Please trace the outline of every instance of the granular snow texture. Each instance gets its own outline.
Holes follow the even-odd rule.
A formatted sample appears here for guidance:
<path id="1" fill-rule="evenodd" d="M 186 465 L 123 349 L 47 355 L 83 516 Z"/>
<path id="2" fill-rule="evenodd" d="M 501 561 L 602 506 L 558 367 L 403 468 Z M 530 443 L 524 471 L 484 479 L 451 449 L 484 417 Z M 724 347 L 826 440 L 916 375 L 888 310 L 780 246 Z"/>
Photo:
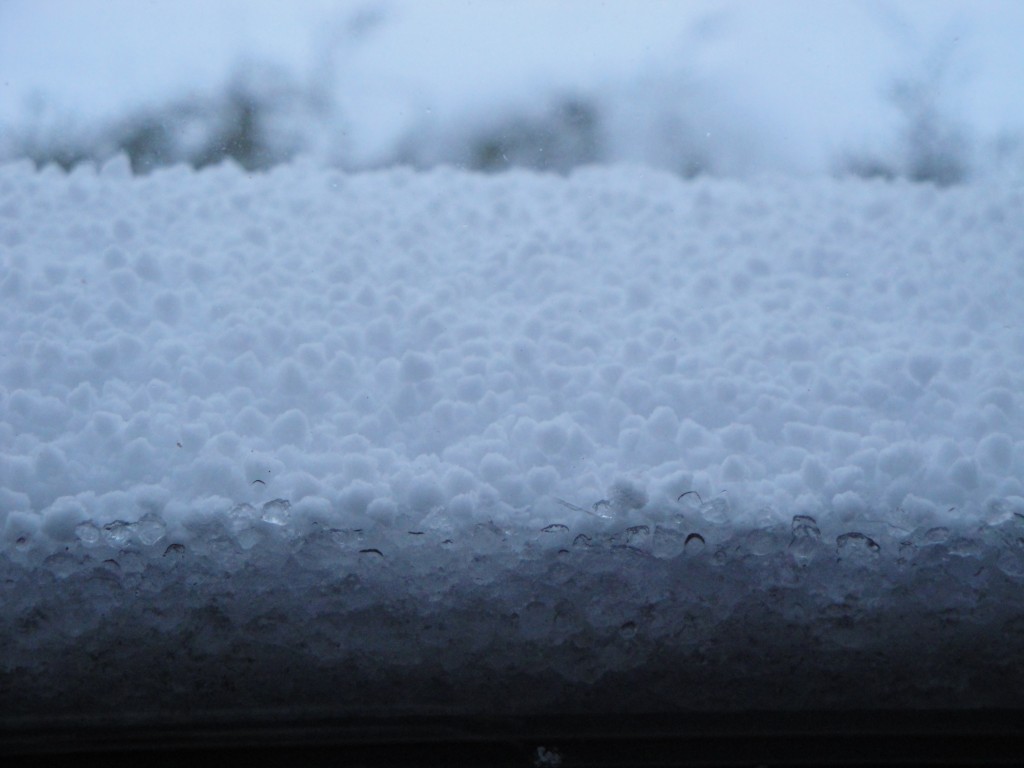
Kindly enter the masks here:
<path id="1" fill-rule="evenodd" d="M 1023 705 L 1024 435 L 1020 399 L 1024 374 L 1024 193 L 1011 187 L 936 188 L 867 181 L 685 181 L 636 168 L 587 169 L 566 178 L 525 173 L 486 177 L 447 170 L 344 175 L 297 163 L 257 177 L 232 167 L 131 177 L 124 159 L 66 175 L 15 164 L 0 175 L 0 715 L 242 706 L 507 710 L 816 706 Z"/>

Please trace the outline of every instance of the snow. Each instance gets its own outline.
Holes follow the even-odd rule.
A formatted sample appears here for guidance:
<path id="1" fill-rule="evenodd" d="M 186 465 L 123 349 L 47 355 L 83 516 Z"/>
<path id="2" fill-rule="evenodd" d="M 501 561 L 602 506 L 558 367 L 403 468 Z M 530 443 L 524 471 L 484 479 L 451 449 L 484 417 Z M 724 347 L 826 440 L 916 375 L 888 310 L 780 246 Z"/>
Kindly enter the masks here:
<path id="1" fill-rule="evenodd" d="M 1019 704 L 1019 646 L 1005 629 L 1020 612 L 1024 557 L 1024 423 L 1022 419 L 1024 231 L 1020 186 L 992 182 L 944 189 L 901 182 L 785 178 L 689 181 L 640 167 L 591 167 L 564 177 L 521 171 L 486 177 L 451 169 L 345 174 L 302 161 L 256 176 L 229 165 L 197 172 L 179 167 L 133 178 L 122 158 L 66 174 L 21 163 L 0 168 L 0 565 L 3 711 L 11 713 L 128 706 L 148 709 L 230 706 L 239 690 L 256 706 L 387 707 L 400 680 L 408 708 L 431 710 L 454 685 L 457 705 L 493 709 L 642 707 L 647 695 L 669 708 L 777 705 L 777 685 L 790 684 L 788 705 L 867 706 L 878 695 L 895 704 Z M 956 656 L 967 680 L 957 689 L 935 673 Z M 795 682 L 788 661 L 806 643 L 817 650 Z M 989 639 L 965 661 L 959 648 L 979 632 Z M 493 696 L 492 677 L 510 685 L 508 698 Z"/>
<path id="2" fill-rule="evenodd" d="M 80 141 L 94 159 L 67 173 L 24 160 L 0 167 L 0 728 L 52 717 L 206 717 L 219 712 L 393 714 L 1022 707 L 1024 584 L 1024 231 L 1021 157 L 1024 5 L 1009 0 L 653 2 L 245 2 L 235 0 L 81 3 L 9 0 L 0 8 L 0 159 L 31 155 L 18 137 Z M 203 147 L 203 118 L 240 82 L 266 111 L 272 171 L 172 166 L 138 177 L 102 128 L 139 114 L 164 119 L 169 147 Z"/>
<path id="3" fill-rule="evenodd" d="M 1020 278 L 1019 192 L 1010 187 L 937 193 L 933 188 L 765 179 L 747 186 L 711 181 L 690 184 L 638 169 L 582 170 L 565 181 L 520 173 L 490 180 L 447 170 L 421 175 L 403 171 L 347 177 L 300 165 L 255 178 L 229 168 L 193 176 L 171 171 L 146 180 L 83 171 L 66 180 L 11 167 L 4 173 L 5 313 L 4 428 L 17 437 L 7 449 L 4 487 L 26 509 L 41 513 L 68 496 L 97 516 L 106 494 L 155 485 L 173 498 L 171 516 L 211 496 L 250 502 L 260 495 L 324 498 L 335 509 L 356 479 L 376 497 L 395 499 L 412 521 L 462 494 L 503 522 L 532 517 L 546 495 L 589 507 L 623 476 L 661 506 L 691 488 L 710 498 L 727 492 L 737 519 L 772 506 L 784 517 L 797 503 L 846 511 L 900 506 L 907 495 L 973 520 L 994 499 L 1020 495 L 1022 427 L 1016 404 L 1024 336 L 1012 287 Z M 462 479 L 448 490 L 418 478 L 456 471 Z"/>

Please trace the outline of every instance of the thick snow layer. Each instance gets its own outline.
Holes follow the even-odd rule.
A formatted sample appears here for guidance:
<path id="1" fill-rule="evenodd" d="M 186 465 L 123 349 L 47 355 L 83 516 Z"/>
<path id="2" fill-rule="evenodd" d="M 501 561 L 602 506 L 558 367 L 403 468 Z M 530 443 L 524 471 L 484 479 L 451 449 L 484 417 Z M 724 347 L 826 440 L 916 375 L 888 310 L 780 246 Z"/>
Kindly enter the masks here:
<path id="1" fill-rule="evenodd" d="M 37 176 L 17 165 L 2 174 L 2 406 L 4 518 L 9 531 L 38 518 L 44 536 L 73 541 L 79 522 L 105 524 L 158 511 L 175 527 L 194 511 L 287 499 L 295 522 L 420 527 L 433 521 L 591 524 L 599 518 L 645 523 L 680 509 L 680 493 L 728 502 L 730 517 L 871 514 L 910 524 L 927 517 L 976 518 L 993 498 L 1022 506 L 1024 327 L 1018 294 L 1024 262 L 1020 191 L 824 183 L 684 184 L 664 175 L 627 170 L 580 172 L 567 181 L 525 174 L 489 179 L 447 171 L 343 177 L 298 166 L 258 178 L 227 168 L 194 176 L 178 169 L 144 181 L 121 177 L 116 162 L 101 174 Z"/>
<path id="2" fill-rule="evenodd" d="M 382 673 L 423 679 L 409 706 L 438 705 L 437 675 L 487 690 L 479 669 L 513 676 L 532 705 L 564 704 L 562 689 L 538 690 L 532 681 L 550 667 L 562 685 L 588 684 L 632 670 L 661 696 L 656 706 L 727 705 L 750 685 L 772 691 L 793 657 L 764 650 L 811 643 L 823 664 L 849 663 L 798 694 L 840 703 L 849 692 L 829 682 L 859 678 L 863 659 L 907 662 L 901 677 L 864 685 L 864 697 L 898 686 L 895 702 L 973 686 L 964 701 L 1012 703 L 1011 689 L 982 691 L 1020 647 L 989 644 L 983 672 L 962 685 L 918 678 L 979 632 L 992 634 L 1020 615 L 1024 574 L 1024 425 L 1022 421 L 1024 234 L 1021 189 L 824 181 L 691 182 L 630 168 L 586 169 L 566 178 L 520 172 L 485 178 L 450 170 L 345 175 L 299 164 L 254 177 L 230 166 L 195 173 L 181 167 L 134 179 L 122 158 L 101 169 L 36 173 L 26 163 L 0 169 L 0 647 L 0 689 L 10 712 L 80 684 L 73 707 L 103 688 L 186 706 L 215 668 L 237 682 L 248 658 L 262 705 L 289 702 L 288 685 L 321 703 L 355 706 L 363 694 L 331 687 L 342 667 L 389 700 Z M 669 686 L 729 679 L 685 702 Z M 173 679 L 184 663 L 180 689 L 144 671 L 155 662 Z M 930 656 L 915 650 L 925 637 L 937 637 Z"/>

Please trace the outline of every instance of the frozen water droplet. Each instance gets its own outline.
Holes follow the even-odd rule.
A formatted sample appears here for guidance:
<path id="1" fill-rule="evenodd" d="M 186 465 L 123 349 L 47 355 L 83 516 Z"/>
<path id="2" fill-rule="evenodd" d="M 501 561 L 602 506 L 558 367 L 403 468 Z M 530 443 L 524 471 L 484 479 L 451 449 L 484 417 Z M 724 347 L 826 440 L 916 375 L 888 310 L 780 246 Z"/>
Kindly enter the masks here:
<path id="1" fill-rule="evenodd" d="M 634 546 L 646 542 L 650 535 L 650 528 L 646 525 L 638 525 L 627 528 L 625 532 L 625 540 L 627 545 Z"/>
<path id="2" fill-rule="evenodd" d="M 242 549 L 247 551 L 251 549 L 264 538 L 263 533 L 255 528 L 251 527 L 246 527 L 236 533 L 236 541 Z"/>
<path id="3" fill-rule="evenodd" d="M 568 532 L 568 527 L 562 524 L 551 524 L 541 529 L 545 533 Z"/>
<path id="4" fill-rule="evenodd" d="M 24 550 L 28 548 L 30 541 L 27 536 L 21 536 L 17 538 L 15 543 L 17 548 L 20 550 Z"/>
<path id="5" fill-rule="evenodd" d="M 916 545 L 911 540 L 904 540 L 899 544 L 897 562 L 898 564 L 903 565 L 914 559 L 917 549 Z"/>
<path id="6" fill-rule="evenodd" d="M 871 538 L 860 532 L 848 532 L 836 537 L 837 553 L 840 559 L 849 558 L 862 558 L 866 556 L 876 556 L 880 551 L 880 545 Z"/>
<path id="7" fill-rule="evenodd" d="M 175 559 L 179 559 L 184 556 L 186 549 L 184 545 L 180 543 L 171 543 L 165 550 L 163 556 Z"/>
<path id="8" fill-rule="evenodd" d="M 677 497 L 677 502 L 686 504 L 691 507 L 698 508 L 704 503 L 698 491 L 690 490 L 684 492 Z"/>
<path id="9" fill-rule="evenodd" d="M 129 540 L 131 533 L 131 524 L 121 520 L 117 520 L 103 526 L 103 538 L 106 543 L 115 546 L 122 546 Z"/>
<path id="10" fill-rule="evenodd" d="M 81 542 L 87 545 L 91 545 L 97 543 L 100 538 L 100 529 L 90 521 L 79 523 L 75 528 L 75 534 Z"/>
<path id="11" fill-rule="evenodd" d="M 809 561 L 819 549 L 820 541 L 820 531 L 814 518 L 807 515 L 797 515 L 793 517 L 791 527 L 792 535 L 788 550 L 799 561 Z"/>
<path id="12" fill-rule="evenodd" d="M 949 537 L 950 533 L 949 529 L 945 527 L 936 527 L 927 531 L 924 535 L 924 541 L 928 544 L 937 544 L 946 542 Z"/>
<path id="13" fill-rule="evenodd" d="M 684 544 L 684 550 L 689 555 L 696 555 L 701 553 L 704 551 L 706 544 L 705 540 L 701 534 L 697 533 L 690 533 L 686 538 Z"/>
<path id="14" fill-rule="evenodd" d="M 981 558 L 983 553 L 983 547 L 981 542 L 970 538 L 961 536 L 956 538 L 950 542 L 949 549 L 949 554 L 960 557 L 970 557 Z"/>
<path id="15" fill-rule="evenodd" d="M 806 537 L 816 540 L 820 539 L 820 530 L 815 519 L 807 515 L 795 515 L 792 520 L 791 527 L 794 538 L 799 537 Z"/>
<path id="16" fill-rule="evenodd" d="M 766 530 L 755 530 L 748 533 L 745 539 L 746 549 L 755 556 L 760 557 L 768 555 L 774 547 L 774 538 L 770 532 Z"/>
<path id="17" fill-rule="evenodd" d="M 134 525 L 135 534 L 143 545 L 149 546 L 154 544 L 160 540 L 164 536 L 166 529 L 162 520 L 156 514 L 147 514 Z"/>
<path id="18" fill-rule="evenodd" d="M 659 525 L 655 527 L 652 542 L 652 554 L 660 558 L 671 558 L 676 556 L 683 551 L 685 540 L 683 534 L 679 531 Z"/>
<path id="19" fill-rule="evenodd" d="M 1006 522 L 1013 518 L 1013 512 L 1006 503 L 1001 500 L 993 499 L 987 506 L 984 512 L 984 518 L 986 523 L 991 526 L 996 526 Z"/>
<path id="20" fill-rule="evenodd" d="M 637 634 L 637 627 L 634 621 L 627 621 L 620 626 L 619 631 L 620 636 L 626 639 L 633 639 Z"/>
<path id="21" fill-rule="evenodd" d="M 812 559 L 818 547 L 818 542 L 808 537 L 792 538 L 789 548 L 790 553 L 798 560 L 805 561 Z"/>
<path id="22" fill-rule="evenodd" d="M 997 566 L 1002 572 L 1011 577 L 1019 579 L 1024 577 L 1024 556 L 1019 552 L 1007 550 L 1001 553 L 997 562 Z"/>
<path id="23" fill-rule="evenodd" d="M 729 521 L 729 508 L 726 499 L 719 497 L 707 502 L 701 506 L 700 511 L 705 520 L 713 524 L 723 524 Z"/>
<path id="24" fill-rule="evenodd" d="M 78 564 L 75 558 L 67 553 L 62 552 L 47 557 L 44 562 L 44 566 L 59 578 L 65 578 L 75 571 Z"/>
<path id="25" fill-rule="evenodd" d="M 253 519 L 257 518 L 257 511 L 250 503 L 240 503 L 231 508 L 228 514 L 232 518 L 244 520 Z"/>
<path id="26" fill-rule="evenodd" d="M 255 528 L 254 524 L 260 519 L 261 515 L 253 506 L 247 503 L 236 504 L 228 513 L 229 527 L 239 545 L 245 550 L 251 549 L 262 537 L 262 533 Z M 265 511 L 262 520 L 267 520 Z M 275 502 L 267 502 L 272 505 Z M 263 505 L 265 510 L 267 505 Z"/>
<path id="27" fill-rule="evenodd" d="M 466 543 L 476 554 L 492 553 L 501 548 L 506 538 L 506 532 L 492 521 L 476 524 L 472 529 Z"/>
<path id="28" fill-rule="evenodd" d="M 592 541 L 591 537 L 581 533 L 576 536 L 573 541 L 573 546 L 581 546 L 585 547 L 590 546 Z"/>
<path id="29" fill-rule="evenodd" d="M 265 503 L 262 507 L 262 512 L 261 516 L 263 521 L 276 525 L 286 525 L 290 516 L 289 510 L 291 505 L 288 500 L 279 498 Z"/>

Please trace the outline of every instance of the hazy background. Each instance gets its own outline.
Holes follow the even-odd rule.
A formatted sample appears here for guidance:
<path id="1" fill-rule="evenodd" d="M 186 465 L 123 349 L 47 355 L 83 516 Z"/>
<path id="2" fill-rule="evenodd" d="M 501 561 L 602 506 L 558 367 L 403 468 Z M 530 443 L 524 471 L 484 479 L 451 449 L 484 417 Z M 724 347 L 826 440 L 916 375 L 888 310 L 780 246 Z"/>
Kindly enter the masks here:
<path id="1" fill-rule="evenodd" d="M 1024 52 L 1024 3 L 1014 0 L 811 0 L 655 2 L 651 0 L 507 0 L 267 0 L 0 0 L 0 160 L 28 158 L 67 167 L 127 152 L 137 173 L 181 161 L 200 167 L 231 157 L 248 169 L 263 169 L 303 153 L 345 169 L 448 163 L 488 171 L 517 166 L 564 171 L 581 164 L 637 161 L 688 176 L 704 173 L 742 176 L 766 172 L 902 177 L 951 184 L 988 176 L 1024 176 Z"/>

